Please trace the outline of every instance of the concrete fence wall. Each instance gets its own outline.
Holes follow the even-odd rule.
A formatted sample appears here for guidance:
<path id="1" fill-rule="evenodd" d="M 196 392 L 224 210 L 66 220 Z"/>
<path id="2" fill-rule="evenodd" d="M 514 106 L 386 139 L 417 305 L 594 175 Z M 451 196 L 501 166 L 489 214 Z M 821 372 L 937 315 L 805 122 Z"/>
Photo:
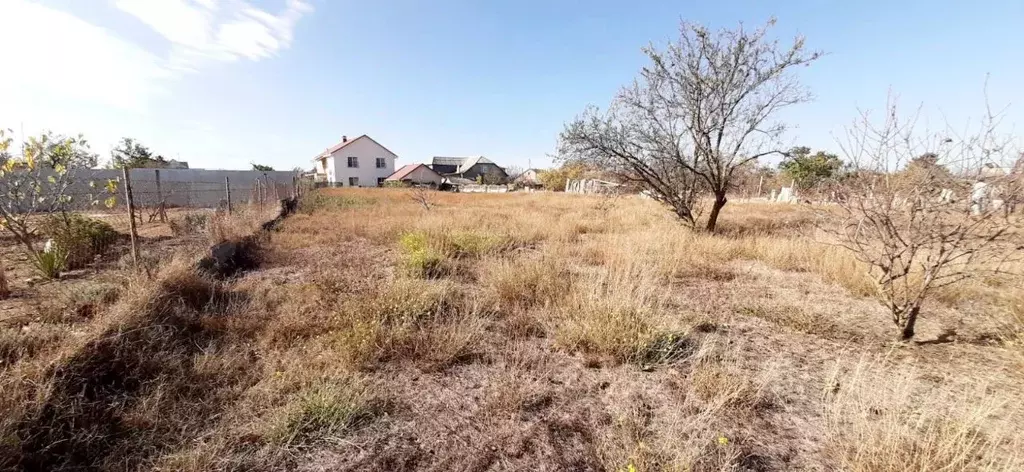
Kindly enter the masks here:
<path id="1" fill-rule="evenodd" d="M 134 201 L 137 206 L 156 206 L 162 201 L 170 207 L 215 208 L 226 198 L 226 187 L 230 188 L 232 204 L 255 202 L 257 179 L 269 183 L 266 200 L 287 198 L 292 195 L 295 173 L 290 171 L 249 171 L 182 169 L 131 169 L 130 174 Z M 117 181 L 117 206 L 125 205 L 125 197 L 122 171 L 105 169 L 76 170 L 68 192 L 72 197 L 72 208 L 79 209 L 88 208 L 93 197 L 101 201 L 111 195 L 103 190 L 109 180 Z"/>

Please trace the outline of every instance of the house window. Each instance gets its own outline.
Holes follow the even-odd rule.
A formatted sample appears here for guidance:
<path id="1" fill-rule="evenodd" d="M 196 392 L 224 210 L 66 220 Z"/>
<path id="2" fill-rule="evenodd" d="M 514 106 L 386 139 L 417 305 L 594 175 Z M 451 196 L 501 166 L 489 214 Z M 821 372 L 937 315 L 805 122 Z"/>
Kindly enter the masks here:
<path id="1" fill-rule="evenodd" d="M 376 158 L 376 168 L 380 169 L 385 168 L 386 168 L 386 162 L 385 158 Z"/>
<path id="2" fill-rule="evenodd" d="M 382 177 L 378 177 L 377 180 L 377 185 L 379 186 L 383 186 L 385 182 L 386 178 Z"/>
<path id="3" fill-rule="evenodd" d="M 357 177 L 349 177 L 349 186 L 353 186 L 354 187 L 359 186 L 359 178 Z"/>
<path id="4" fill-rule="evenodd" d="M 348 159 L 348 167 L 351 168 L 358 168 L 358 157 L 354 156 L 350 156 L 346 159 Z"/>

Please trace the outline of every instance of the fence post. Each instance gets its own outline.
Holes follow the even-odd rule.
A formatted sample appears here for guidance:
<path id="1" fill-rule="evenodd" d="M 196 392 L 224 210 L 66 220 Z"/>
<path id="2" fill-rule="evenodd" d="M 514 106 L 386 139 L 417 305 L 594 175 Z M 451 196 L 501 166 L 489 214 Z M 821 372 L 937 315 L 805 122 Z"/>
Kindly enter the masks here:
<path id="1" fill-rule="evenodd" d="M 263 211 L 263 198 L 261 190 L 261 182 L 258 177 L 255 180 L 255 186 L 256 198 L 259 203 L 259 213 L 262 217 Z"/>
<path id="2" fill-rule="evenodd" d="M 126 166 L 122 167 L 125 187 L 126 201 L 129 217 L 130 240 L 133 259 L 135 266 L 138 266 L 138 247 L 136 225 L 134 215 L 134 203 L 130 178 L 129 168 Z"/>
<path id="3" fill-rule="evenodd" d="M 161 222 L 166 222 L 166 217 L 164 201 L 162 191 L 160 173 L 159 169 L 154 169 L 155 176 L 156 192 L 157 196 L 158 214 Z"/>
<path id="4" fill-rule="evenodd" d="M 232 213 L 232 207 L 229 177 L 225 175 L 224 181 L 226 202 L 227 206 L 227 214 L 230 216 Z"/>
<path id="5" fill-rule="evenodd" d="M 269 196 L 269 179 L 266 173 L 263 174 L 264 183 L 263 188 L 263 192 L 264 200 L 266 200 Z"/>

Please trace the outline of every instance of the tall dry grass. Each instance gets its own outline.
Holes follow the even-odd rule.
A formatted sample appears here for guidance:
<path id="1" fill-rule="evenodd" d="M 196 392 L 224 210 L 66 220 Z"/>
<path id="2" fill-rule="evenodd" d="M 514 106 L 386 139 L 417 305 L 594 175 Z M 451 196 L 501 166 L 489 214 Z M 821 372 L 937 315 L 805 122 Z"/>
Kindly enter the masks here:
<path id="1" fill-rule="evenodd" d="M 857 329 L 817 318 L 816 310 L 742 292 L 747 280 L 739 267 L 756 265 L 844 287 L 854 300 L 875 293 L 862 265 L 841 249 L 819 241 L 809 215 L 796 206 L 729 205 L 717 236 L 688 230 L 654 202 L 639 199 L 552 195 L 467 195 L 434 193 L 429 211 L 401 190 L 333 189 L 312 194 L 269 240 L 261 269 L 227 282 L 207 279 L 182 260 L 168 265 L 152 280 L 133 279 L 113 297 L 99 295 L 61 300 L 55 314 L 20 331 L 0 330 L 0 389 L 0 446 L 6 466 L 142 468 L 177 470 L 335 468 L 470 468 L 468 459 L 494 458 L 494 468 L 562 467 L 619 470 L 760 470 L 788 465 L 771 442 L 796 443 L 815 458 L 797 464 L 849 470 L 1011 470 L 1018 465 L 1006 401 L 1017 397 L 991 389 L 966 392 L 934 388 L 891 359 L 845 366 L 829 378 L 818 374 L 815 365 L 837 355 L 834 332 Z M 942 295 L 952 304 L 1007 286 L 981 281 Z M 984 297 L 1005 312 L 1006 332 L 1020 324 L 1019 299 Z M 228 239 L 251 229 L 255 220 L 226 223 L 213 239 Z M 824 432 L 818 437 L 801 437 L 782 425 L 790 419 Z M 856 349 L 876 349 L 844 335 Z M 440 410 L 421 412 L 420 405 L 441 405 Z"/>
<path id="2" fill-rule="evenodd" d="M 1007 471 L 1024 469 L 1024 458 L 1019 453 L 1021 444 L 1017 428 L 1020 412 L 1019 405 L 1006 404 L 999 396 L 991 394 L 989 385 L 980 384 L 972 391 L 951 391 L 941 386 L 927 386 L 916 380 L 916 371 L 913 366 L 894 367 L 883 359 L 865 357 L 856 362 L 837 369 L 826 384 L 824 412 L 827 426 L 826 446 L 844 470 L 858 471 L 910 471 L 965 470 Z"/>

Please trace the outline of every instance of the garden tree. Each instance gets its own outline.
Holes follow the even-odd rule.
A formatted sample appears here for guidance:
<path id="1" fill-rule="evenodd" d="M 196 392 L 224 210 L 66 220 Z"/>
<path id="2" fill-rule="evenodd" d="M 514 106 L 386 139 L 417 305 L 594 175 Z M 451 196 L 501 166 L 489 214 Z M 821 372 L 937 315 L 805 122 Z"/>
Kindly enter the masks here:
<path id="1" fill-rule="evenodd" d="M 252 170 L 254 171 L 258 171 L 267 172 L 274 171 L 274 168 L 270 166 L 258 164 L 254 163 L 256 162 L 251 162 Z"/>
<path id="2" fill-rule="evenodd" d="M 963 207 L 949 204 L 936 197 L 936 182 L 931 172 L 895 172 L 904 167 L 949 168 L 974 169 L 985 163 L 1006 161 L 1012 154 L 994 132 L 995 117 L 988 116 L 978 132 L 957 139 L 917 132 L 912 119 L 900 120 L 895 105 L 889 104 L 884 122 L 875 124 L 866 113 L 848 130 L 848 141 L 842 148 L 854 170 L 839 188 L 837 210 L 821 210 L 822 228 L 866 265 L 880 299 L 887 308 L 902 340 L 914 338 L 916 324 L 927 296 L 935 290 L 972 277 L 1002 273 L 1020 258 L 1019 244 L 1012 240 L 1020 234 L 1015 222 L 996 216 L 1000 212 L 991 206 L 983 207 L 976 216 L 966 212 Z M 999 185 L 993 179 L 988 185 Z"/>
<path id="3" fill-rule="evenodd" d="M 697 222 L 699 197 L 707 191 L 715 197 L 705 227 L 713 232 L 737 170 L 745 164 L 772 153 L 780 153 L 778 140 L 785 129 L 784 125 L 770 121 L 782 108 L 809 100 L 809 95 L 794 77 L 793 69 L 816 60 L 821 53 L 805 51 L 803 38 L 796 38 L 792 44 L 784 47 L 766 35 L 775 22 L 773 18 L 763 27 L 750 31 L 743 28 L 713 32 L 703 26 L 683 22 L 680 28 L 680 39 L 663 50 L 650 46 L 643 49 L 650 61 L 633 84 L 622 89 L 605 113 L 591 107 L 564 128 L 559 141 L 559 158 L 574 158 L 617 174 L 620 179 L 637 184 L 648 191 L 654 198 L 669 205 L 683 221 L 692 226 Z"/>
<path id="4" fill-rule="evenodd" d="M 159 155 L 154 156 L 148 148 L 132 138 L 125 137 L 111 150 L 111 160 L 107 165 L 108 168 L 118 169 L 126 167 L 129 168 L 165 168 L 168 164 L 165 158 Z"/>
<path id="5" fill-rule="evenodd" d="M 843 163 L 837 155 L 819 151 L 812 155 L 809 147 L 794 147 L 785 154 L 785 158 L 779 165 L 780 171 L 800 189 L 805 190 L 817 188 L 825 183 L 836 180 L 840 175 L 843 168 Z"/>
<path id="6" fill-rule="evenodd" d="M 525 170 L 522 166 L 512 165 L 514 166 L 509 166 L 504 169 L 507 176 L 509 182 L 514 182 L 522 176 Z"/>
<path id="7" fill-rule="evenodd" d="M 569 161 L 563 163 L 562 167 L 544 170 L 538 173 L 538 178 L 543 188 L 550 191 L 564 191 L 568 180 L 573 180 L 582 178 L 586 170 L 584 166 L 577 162 Z"/>
<path id="8" fill-rule="evenodd" d="M 87 142 L 81 137 L 66 137 L 46 132 L 37 137 L 32 137 L 22 144 L 20 156 L 11 155 L 12 140 L 9 131 L 0 130 L 0 225 L 22 245 L 36 262 L 40 262 L 45 255 L 35 247 L 36 229 L 32 216 L 40 213 L 65 215 L 73 196 L 69 189 L 75 178 L 76 171 L 96 165 L 97 156 L 89 150 Z M 91 204 L 94 200 L 92 195 L 81 195 L 88 198 Z"/>

